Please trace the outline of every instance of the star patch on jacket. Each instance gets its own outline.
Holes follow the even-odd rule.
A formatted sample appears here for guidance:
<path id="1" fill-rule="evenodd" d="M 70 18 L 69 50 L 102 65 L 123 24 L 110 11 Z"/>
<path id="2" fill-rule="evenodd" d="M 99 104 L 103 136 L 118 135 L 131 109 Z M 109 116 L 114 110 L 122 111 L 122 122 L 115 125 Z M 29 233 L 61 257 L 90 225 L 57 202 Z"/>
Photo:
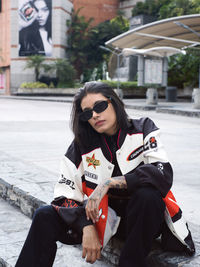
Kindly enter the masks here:
<path id="1" fill-rule="evenodd" d="M 95 167 L 93 168 L 96 169 L 96 166 L 100 166 L 100 161 L 95 159 L 95 154 L 93 154 L 92 157 L 86 157 L 86 162 L 88 163 L 88 167 L 91 166 Z"/>

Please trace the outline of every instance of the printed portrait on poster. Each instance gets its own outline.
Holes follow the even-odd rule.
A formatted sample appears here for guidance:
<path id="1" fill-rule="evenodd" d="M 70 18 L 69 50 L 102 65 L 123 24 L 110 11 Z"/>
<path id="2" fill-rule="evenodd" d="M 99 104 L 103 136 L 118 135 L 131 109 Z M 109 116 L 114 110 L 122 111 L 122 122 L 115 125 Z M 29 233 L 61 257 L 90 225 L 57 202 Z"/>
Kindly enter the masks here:
<path id="1" fill-rule="evenodd" d="M 19 28 L 19 56 L 27 56 L 39 54 L 39 55 L 50 56 L 52 55 L 52 0 L 18 0 Z"/>

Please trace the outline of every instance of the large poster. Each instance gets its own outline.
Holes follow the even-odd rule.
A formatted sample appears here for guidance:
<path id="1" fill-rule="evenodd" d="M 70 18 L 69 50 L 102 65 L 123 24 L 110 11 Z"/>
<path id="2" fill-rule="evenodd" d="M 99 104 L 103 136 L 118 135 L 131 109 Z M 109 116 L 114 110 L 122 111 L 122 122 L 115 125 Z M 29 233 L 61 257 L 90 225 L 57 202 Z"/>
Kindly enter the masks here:
<path id="1" fill-rule="evenodd" d="M 152 84 L 161 84 L 162 82 L 162 60 L 145 59 L 145 83 Z"/>
<path id="2" fill-rule="evenodd" d="M 38 54 L 48 56 L 52 56 L 52 0 L 18 0 L 19 28 L 19 56 L 28 56 Z"/>

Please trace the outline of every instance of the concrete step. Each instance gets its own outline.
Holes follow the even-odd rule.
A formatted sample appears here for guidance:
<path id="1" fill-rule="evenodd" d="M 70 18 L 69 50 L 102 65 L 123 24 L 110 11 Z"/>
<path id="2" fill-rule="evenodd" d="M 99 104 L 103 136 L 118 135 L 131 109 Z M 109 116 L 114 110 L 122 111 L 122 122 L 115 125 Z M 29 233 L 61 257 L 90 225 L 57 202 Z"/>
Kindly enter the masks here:
<path id="1" fill-rule="evenodd" d="M 4 251 L 3 256 L 0 255 L 0 257 L 7 263 L 1 266 L 10 266 L 8 264 L 12 264 L 16 260 L 23 243 L 27 234 L 31 221 L 29 218 L 31 218 L 35 209 L 42 205 L 45 205 L 46 203 L 30 195 L 16 187 L 9 184 L 2 179 L 0 179 L 0 196 L 9 202 L 1 200 L 0 205 L 2 206 L 1 211 L 2 212 L 1 217 L 0 231 L 2 231 L 0 243 L 2 246 L 2 250 L 0 246 L 0 251 Z M 200 244 L 199 240 L 200 232 L 200 227 L 190 223 L 189 225 L 192 232 L 196 247 L 196 254 L 192 257 L 187 256 L 184 254 L 180 254 L 169 252 L 165 252 L 161 250 L 158 244 L 155 245 L 150 254 L 149 259 L 150 266 L 155 267 L 178 267 L 182 266 L 186 267 L 193 266 L 200 266 Z M 70 267 L 72 262 L 69 258 L 77 261 L 78 266 L 88 266 L 81 258 L 81 250 L 80 246 L 72 247 L 74 246 L 67 246 L 60 243 L 58 245 L 58 250 L 54 266 L 63 267 Z M 123 245 L 121 242 L 113 238 L 108 244 L 102 253 L 104 258 L 102 261 L 98 261 L 95 265 L 104 267 L 113 265 L 117 266 L 121 249 Z M 8 202 L 18 207 L 19 209 L 10 206 Z M 7 223 L 9 217 L 9 225 Z M 25 215 L 20 212 L 21 210 Z"/>
<path id="2" fill-rule="evenodd" d="M 8 202 L 1 198 L 0 199 L 0 252 L 0 267 L 14 267 L 26 237 L 31 224 L 31 219 L 23 214 L 18 208 L 11 206 Z M 90 265 L 84 261 L 81 256 L 82 255 L 81 246 L 69 246 L 62 244 L 59 241 L 57 244 L 58 248 L 55 261 L 53 267 L 72 267 L 76 266 L 85 267 Z M 102 267 L 111 267 L 111 264 L 106 263 L 105 258 L 96 262 L 95 266 Z"/>

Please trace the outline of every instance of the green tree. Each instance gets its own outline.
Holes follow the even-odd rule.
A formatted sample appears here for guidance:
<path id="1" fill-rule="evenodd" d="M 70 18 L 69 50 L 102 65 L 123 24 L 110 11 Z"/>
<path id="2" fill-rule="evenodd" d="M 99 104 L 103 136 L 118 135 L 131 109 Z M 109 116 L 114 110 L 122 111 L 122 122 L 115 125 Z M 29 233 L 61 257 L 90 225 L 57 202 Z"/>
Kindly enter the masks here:
<path id="1" fill-rule="evenodd" d="M 99 48 L 100 45 L 105 45 L 106 41 L 123 32 L 129 30 L 129 24 L 127 20 L 120 14 L 115 18 L 109 21 L 106 21 L 94 27 L 91 26 L 92 18 L 86 22 L 84 17 L 79 15 L 79 11 L 72 14 L 72 20 L 67 22 L 69 28 L 68 33 L 69 34 L 68 41 L 68 47 L 67 51 L 68 55 L 70 61 L 77 71 L 78 78 L 83 74 L 84 78 L 84 82 L 90 79 L 90 77 L 94 69 L 95 68 L 99 69 L 100 65 L 102 65 L 102 62 L 108 59 L 108 53 Z"/>
<path id="2" fill-rule="evenodd" d="M 39 81 L 39 76 L 42 69 L 44 69 L 45 64 L 44 66 L 45 57 L 41 55 L 31 55 L 33 56 L 29 56 L 27 61 L 26 64 L 25 69 L 32 69 L 32 68 L 34 69 L 35 77 L 36 81 Z"/>
<path id="3" fill-rule="evenodd" d="M 148 0 L 145 2 L 138 2 L 132 12 L 134 16 L 136 15 L 147 14 L 155 17 L 155 20 L 163 19 L 171 17 L 181 16 L 184 15 L 195 14 L 200 12 L 200 0 Z M 175 85 L 179 87 L 183 87 L 187 85 L 194 86 L 198 85 L 198 72 L 200 61 L 200 55 L 199 50 L 191 49 L 187 48 L 187 55 L 177 55 L 170 57 L 169 61 L 168 80 L 169 85 Z"/>
<path id="4" fill-rule="evenodd" d="M 161 19 L 163 19 L 171 17 L 186 15 L 196 13 L 194 4 L 189 0 L 176 0 L 172 1 L 172 0 L 167 4 L 167 3 L 164 5 L 160 7 L 159 11 L 158 15 L 159 14 L 158 18 Z"/>
<path id="5" fill-rule="evenodd" d="M 87 21 L 84 16 L 80 16 L 79 13 L 81 9 L 80 8 L 77 12 L 73 11 L 72 13 L 71 20 L 67 20 L 68 32 L 68 45 L 67 52 L 69 60 L 73 65 L 77 72 L 77 76 L 80 77 L 80 76 L 83 72 L 84 68 L 87 64 L 88 43 L 90 39 L 91 31 L 91 24 L 93 20 L 92 18 Z"/>
<path id="6" fill-rule="evenodd" d="M 187 49 L 186 50 L 187 54 L 186 55 L 178 54 L 170 57 L 169 62 L 168 81 L 169 85 L 175 85 L 182 88 L 186 86 L 194 87 L 198 87 L 198 78 L 200 62 L 200 48 L 189 48 Z"/>
<path id="7" fill-rule="evenodd" d="M 55 69 L 56 73 L 56 77 L 58 78 L 60 86 L 61 85 L 73 86 L 75 81 L 76 76 L 76 72 L 72 65 L 71 65 L 67 59 L 57 59 L 53 64 L 53 68 Z"/>

